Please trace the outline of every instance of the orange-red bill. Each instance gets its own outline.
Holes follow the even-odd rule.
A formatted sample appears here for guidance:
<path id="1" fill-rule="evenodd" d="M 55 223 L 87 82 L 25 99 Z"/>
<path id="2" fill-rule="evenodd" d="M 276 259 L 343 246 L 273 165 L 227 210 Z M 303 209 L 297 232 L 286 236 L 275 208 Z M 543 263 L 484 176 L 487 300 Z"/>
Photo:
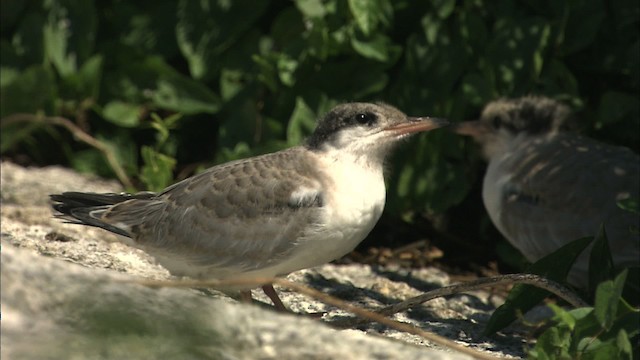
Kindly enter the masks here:
<path id="1" fill-rule="evenodd" d="M 432 130 L 438 128 L 448 125 L 449 123 L 447 120 L 438 118 L 424 117 L 410 117 L 408 122 L 393 125 L 384 129 L 386 131 L 391 131 L 398 135 L 413 133 Z"/>

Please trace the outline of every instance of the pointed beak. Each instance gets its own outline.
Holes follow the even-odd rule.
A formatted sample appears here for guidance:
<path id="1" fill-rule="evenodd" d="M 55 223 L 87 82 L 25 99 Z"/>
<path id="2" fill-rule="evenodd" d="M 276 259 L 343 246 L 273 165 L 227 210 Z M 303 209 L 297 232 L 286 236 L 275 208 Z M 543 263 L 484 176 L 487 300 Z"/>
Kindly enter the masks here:
<path id="1" fill-rule="evenodd" d="M 402 135 L 432 130 L 438 128 L 448 125 L 450 123 L 446 120 L 438 118 L 424 117 L 409 117 L 408 119 L 409 121 L 393 125 L 386 128 L 383 130 L 391 132 L 395 135 Z"/>
<path id="2" fill-rule="evenodd" d="M 449 129 L 457 134 L 462 135 L 470 136 L 477 139 L 485 137 L 489 133 L 491 129 L 484 123 L 477 120 L 472 120 L 453 124 Z"/>

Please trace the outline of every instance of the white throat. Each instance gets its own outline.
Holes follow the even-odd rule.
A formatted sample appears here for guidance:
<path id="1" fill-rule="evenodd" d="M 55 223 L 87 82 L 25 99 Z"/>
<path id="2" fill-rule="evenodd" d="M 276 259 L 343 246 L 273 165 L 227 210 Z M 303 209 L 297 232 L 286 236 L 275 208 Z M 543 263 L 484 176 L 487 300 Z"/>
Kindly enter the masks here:
<path id="1" fill-rule="evenodd" d="M 310 256 L 307 260 L 314 265 L 322 264 L 344 256 L 355 248 L 371 231 L 381 216 L 385 204 L 386 192 L 383 173 L 383 163 L 377 159 L 370 161 L 367 156 L 358 156 L 346 151 L 329 149 L 312 155 L 316 157 L 319 167 L 325 176 L 325 203 L 320 227 L 307 234 L 301 241 L 301 249 Z"/>

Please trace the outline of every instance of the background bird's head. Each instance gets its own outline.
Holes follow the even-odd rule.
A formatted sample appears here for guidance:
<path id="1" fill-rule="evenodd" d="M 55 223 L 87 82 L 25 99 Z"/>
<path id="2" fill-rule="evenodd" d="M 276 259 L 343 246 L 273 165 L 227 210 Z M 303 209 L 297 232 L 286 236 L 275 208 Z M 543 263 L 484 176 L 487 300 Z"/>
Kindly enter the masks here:
<path id="1" fill-rule="evenodd" d="M 503 152 L 511 141 L 517 137 L 530 136 L 539 136 L 553 134 L 568 128 L 568 122 L 571 112 L 569 107 L 555 100 L 540 96 L 526 96 L 521 98 L 511 99 L 499 99 L 487 104 L 482 112 L 479 120 L 463 122 L 456 125 L 453 130 L 459 134 L 471 136 L 481 145 L 485 157 L 490 158 L 494 155 Z"/>

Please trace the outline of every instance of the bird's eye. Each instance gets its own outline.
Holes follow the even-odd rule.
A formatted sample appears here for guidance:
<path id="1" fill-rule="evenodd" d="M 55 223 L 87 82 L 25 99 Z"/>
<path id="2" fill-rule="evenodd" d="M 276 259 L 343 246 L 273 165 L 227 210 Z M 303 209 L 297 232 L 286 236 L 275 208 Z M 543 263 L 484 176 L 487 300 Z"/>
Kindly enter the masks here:
<path id="1" fill-rule="evenodd" d="M 368 125 L 372 125 L 376 122 L 377 116 L 371 113 L 360 113 L 355 116 L 355 119 L 358 123 Z"/>

